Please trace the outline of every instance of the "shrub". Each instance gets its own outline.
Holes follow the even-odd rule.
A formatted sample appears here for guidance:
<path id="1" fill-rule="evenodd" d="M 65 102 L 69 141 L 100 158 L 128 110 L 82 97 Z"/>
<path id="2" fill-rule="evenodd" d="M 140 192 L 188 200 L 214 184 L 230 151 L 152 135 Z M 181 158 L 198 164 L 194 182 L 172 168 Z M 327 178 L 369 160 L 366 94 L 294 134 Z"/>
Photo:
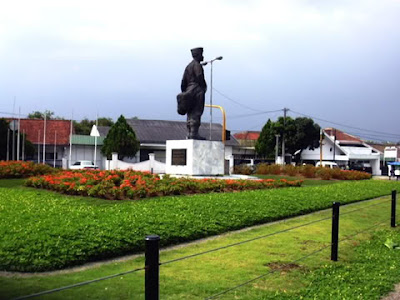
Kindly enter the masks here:
<path id="1" fill-rule="evenodd" d="M 330 180 L 332 178 L 331 169 L 323 167 L 317 167 L 316 170 L 316 176 L 324 180 Z"/>
<path id="2" fill-rule="evenodd" d="M 253 173 L 251 166 L 249 166 L 245 164 L 241 164 L 241 165 L 234 166 L 234 174 L 236 174 L 249 175 Z"/>
<path id="3" fill-rule="evenodd" d="M 53 173 L 58 171 L 57 170 L 47 165 L 43 164 L 37 164 L 32 162 L 20 161 L 0 161 L 0 178 L 24 178 L 32 176 L 47 174 Z"/>
<path id="4" fill-rule="evenodd" d="M 272 174 L 273 175 L 279 175 L 281 172 L 281 167 L 280 165 L 272 164 L 269 165 L 269 164 L 262 163 L 257 165 L 256 172 L 257 174 L 268 175 Z"/>
<path id="5" fill-rule="evenodd" d="M 283 166 L 283 173 L 289 176 L 293 176 L 297 175 L 298 171 L 298 168 L 290 164 Z"/>
<path id="6" fill-rule="evenodd" d="M 299 168 L 299 173 L 305 177 L 308 178 L 315 178 L 316 176 L 316 168 L 314 166 L 307 164 L 300 167 Z"/>

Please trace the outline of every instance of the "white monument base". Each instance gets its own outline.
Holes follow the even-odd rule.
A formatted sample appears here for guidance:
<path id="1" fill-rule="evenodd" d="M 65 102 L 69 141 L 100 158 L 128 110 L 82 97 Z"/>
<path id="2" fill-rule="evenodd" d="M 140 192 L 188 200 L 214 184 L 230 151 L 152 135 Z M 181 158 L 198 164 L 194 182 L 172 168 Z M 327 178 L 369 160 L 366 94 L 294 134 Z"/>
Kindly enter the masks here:
<path id="1" fill-rule="evenodd" d="M 221 141 L 198 140 L 189 139 L 187 140 L 167 140 L 166 145 L 166 174 L 181 175 L 224 175 L 224 145 Z"/>

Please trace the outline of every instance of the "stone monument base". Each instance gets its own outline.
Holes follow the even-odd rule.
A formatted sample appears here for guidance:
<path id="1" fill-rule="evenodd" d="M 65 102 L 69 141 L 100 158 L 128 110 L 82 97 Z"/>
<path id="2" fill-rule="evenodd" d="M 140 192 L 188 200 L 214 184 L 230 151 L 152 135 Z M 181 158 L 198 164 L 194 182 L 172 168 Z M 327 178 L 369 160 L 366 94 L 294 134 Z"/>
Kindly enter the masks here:
<path id="1" fill-rule="evenodd" d="M 189 139 L 187 140 L 167 140 L 166 145 L 166 174 L 181 175 L 198 175 L 202 176 L 215 175 L 224 175 L 224 163 L 225 159 L 224 150 L 224 145 L 221 141 L 198 140 Z"/>

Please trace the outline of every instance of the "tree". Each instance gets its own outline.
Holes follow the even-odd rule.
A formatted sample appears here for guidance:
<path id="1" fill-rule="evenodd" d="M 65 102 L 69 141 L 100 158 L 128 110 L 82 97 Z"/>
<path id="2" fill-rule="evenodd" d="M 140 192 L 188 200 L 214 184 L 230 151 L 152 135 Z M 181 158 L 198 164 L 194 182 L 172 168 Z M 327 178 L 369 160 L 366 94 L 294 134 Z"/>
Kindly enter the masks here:
<path id="1" fill-rule="evenodd" d="M 96 121 L 85 118 L 79 122 L 75 121 L 73 122 L 74 124 L 75 133 L 78 134 L 85 135 L 89 135 L 91 131 L 92 127 L 92 126 L 96 124 Z M 98 126 L 106 126 L 111 127 L 114 123 L 112 119 L 104 117 L 100 117 L 97 121 L 98 122 Z"/>
<path id="2" fill-rule="evenodd" d="M 110 158 L 113 152 L 118 152 L 118 157 L 121 161 L 125 157 L 132 157 L 136 154 L 139 149 L 139 142 L 136 137 L 135 133 L 131 126 L 127 122 L 122 114 L 118 119 L 116 123 L 112 126 L 105 139 L 101 150 L 102 154 Z"/>
<path id="3" fill-rule="evenodd" d="M 0 118 L 0 160 L 4 160 L 6 159 L 7 149 L 7 134 L 9 126 L 9 122 L 6 120 L 2 118 L 1 120 Z"/>
<path id="4" fill-rule="evenodd" d="M 45 115 L 47 120 L 54 119 L 54 113 L 53 111 L 45 110 L 45 112 L 35 111 L 29 114 L 28 113 L 28 118 L 31 119 L 44 119 Z"/>
<path id="5" fill-rule="evenodd" d="M 301 117 L 294 119 L 290 117 L 286 117 L 286 123 L 283 117 L 281 117 L 275 122 L 268 120 L 264 126 L 256 143 L 255 149 L 258 154 L 270 158 L 274 157 L 274 152 L 276 145 L 276 139 L 275 135 L 278 134 L 285 137 L 285 153 L 293 154 L 299 150 L 298 157 L 299 158 L 303 150 L 308 148 L 313 149 L 319 146 L 319 140 L 320 126 L 312 120 L 313 119 Z"/>
<path id="6" fill-rule="evenodd" d="M 15 142 L 14 147 L 15 150 L 17 146 L 18 132 L 17 130 L 13 131 L 9 130 L 9 122 L 4 119 L 0 119 L 0 160 L 7 160 L 7 140 L 8 138 L 9 158 L 11 161 L 12 157 L 12 149 L 13 149 L 12 145 L 13 141 Z M 24 150 L 25 158 L 33 156 L 35 150 L 33 145 L 30 141 L 26 139 L 26 135 L 21 134 L 20 139 L 21 143 L 20 144 L 20 155 L 22 156 L 23 145 L 22 141 L 25 141 L 24 146 Z M 13 134 L 16 136 L 13 138 Z"/>
<path id="7" fill-rule="evenodd" d="M 256 152 L 261 155 L 265 157 L 270 158 L 274 157 L 274 151 L 276 142 L 275 139 L 275 133 L 276 131 L 273 123 L 269 118 L 267 122 L 263 127 L 262 130 L 258 139 L 256 142 L 255 147 Z"/>

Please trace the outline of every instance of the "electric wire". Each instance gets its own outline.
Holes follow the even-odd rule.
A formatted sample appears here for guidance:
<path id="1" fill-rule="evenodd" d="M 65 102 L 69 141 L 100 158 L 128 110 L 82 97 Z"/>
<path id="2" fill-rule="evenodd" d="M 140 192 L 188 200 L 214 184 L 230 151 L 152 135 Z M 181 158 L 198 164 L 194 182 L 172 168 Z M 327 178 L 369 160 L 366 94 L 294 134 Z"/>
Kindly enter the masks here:
<path id="1" fill-rule="evenodd" d="M 213 90 L 219 94 L 219 95 L 232 102 L 244 108 L 254 111 L 258 112 L 262 112 L 262 110 L 255 109 L 249 106 L 243 104 L 238 101 L 235 100 L 230 97 L 229 97 L 225 94 L 221 92 L 214 87 L 213 86 Z"/>
<path id="2" fill-rule="evenodd" d="M 283 233 L 296 229 L 320 222 L 331 219 L 331 217 L 327 217 L 317 220 L 313 221 L 303 224 L 285 229 L 268 234 L 260 236 L 250 239 L 235 243 L 220 247 L 209 250 L 191 255 L 186 256 L 168 261 L 164 262 L 162 262 L 158 265 L 164 265 L 176 262 L 195 257 L 214 252 L 224 249 L 230 248 L 231 247 L 240 245 L 257 240 L 258 240 L 272 236 L 282 233 Z"/>
<path id="3" fill-rule="evenodd" d="M 365 129 L 358 127 L 347 125 L 339 123 L 316 117 L 291 110 L 290 111 L 296 114 L 300 115 L 317 120 L 333 124 L 341 126 L 358 130 L 366 132 L 368 132 L 380 134 L 388 136 L 400 138 L 400 136 L 399 134 L 389 133 L 378 131 L 373 130 Z"/>
<path id="4" fill-rule="evenodd" d="M 36 297 L 61 291 L 81 286 L 113 278 L 120 276 L 129 274 L 144 270 L 147 268 L 143 267 L 132 270 L 124 272 L 95 279 L 78 283 L 62 287 L 44 291 L 37 293 L 29 295 L 22 296 L 14 299 L 15 300 L 27 299 Z"/>

